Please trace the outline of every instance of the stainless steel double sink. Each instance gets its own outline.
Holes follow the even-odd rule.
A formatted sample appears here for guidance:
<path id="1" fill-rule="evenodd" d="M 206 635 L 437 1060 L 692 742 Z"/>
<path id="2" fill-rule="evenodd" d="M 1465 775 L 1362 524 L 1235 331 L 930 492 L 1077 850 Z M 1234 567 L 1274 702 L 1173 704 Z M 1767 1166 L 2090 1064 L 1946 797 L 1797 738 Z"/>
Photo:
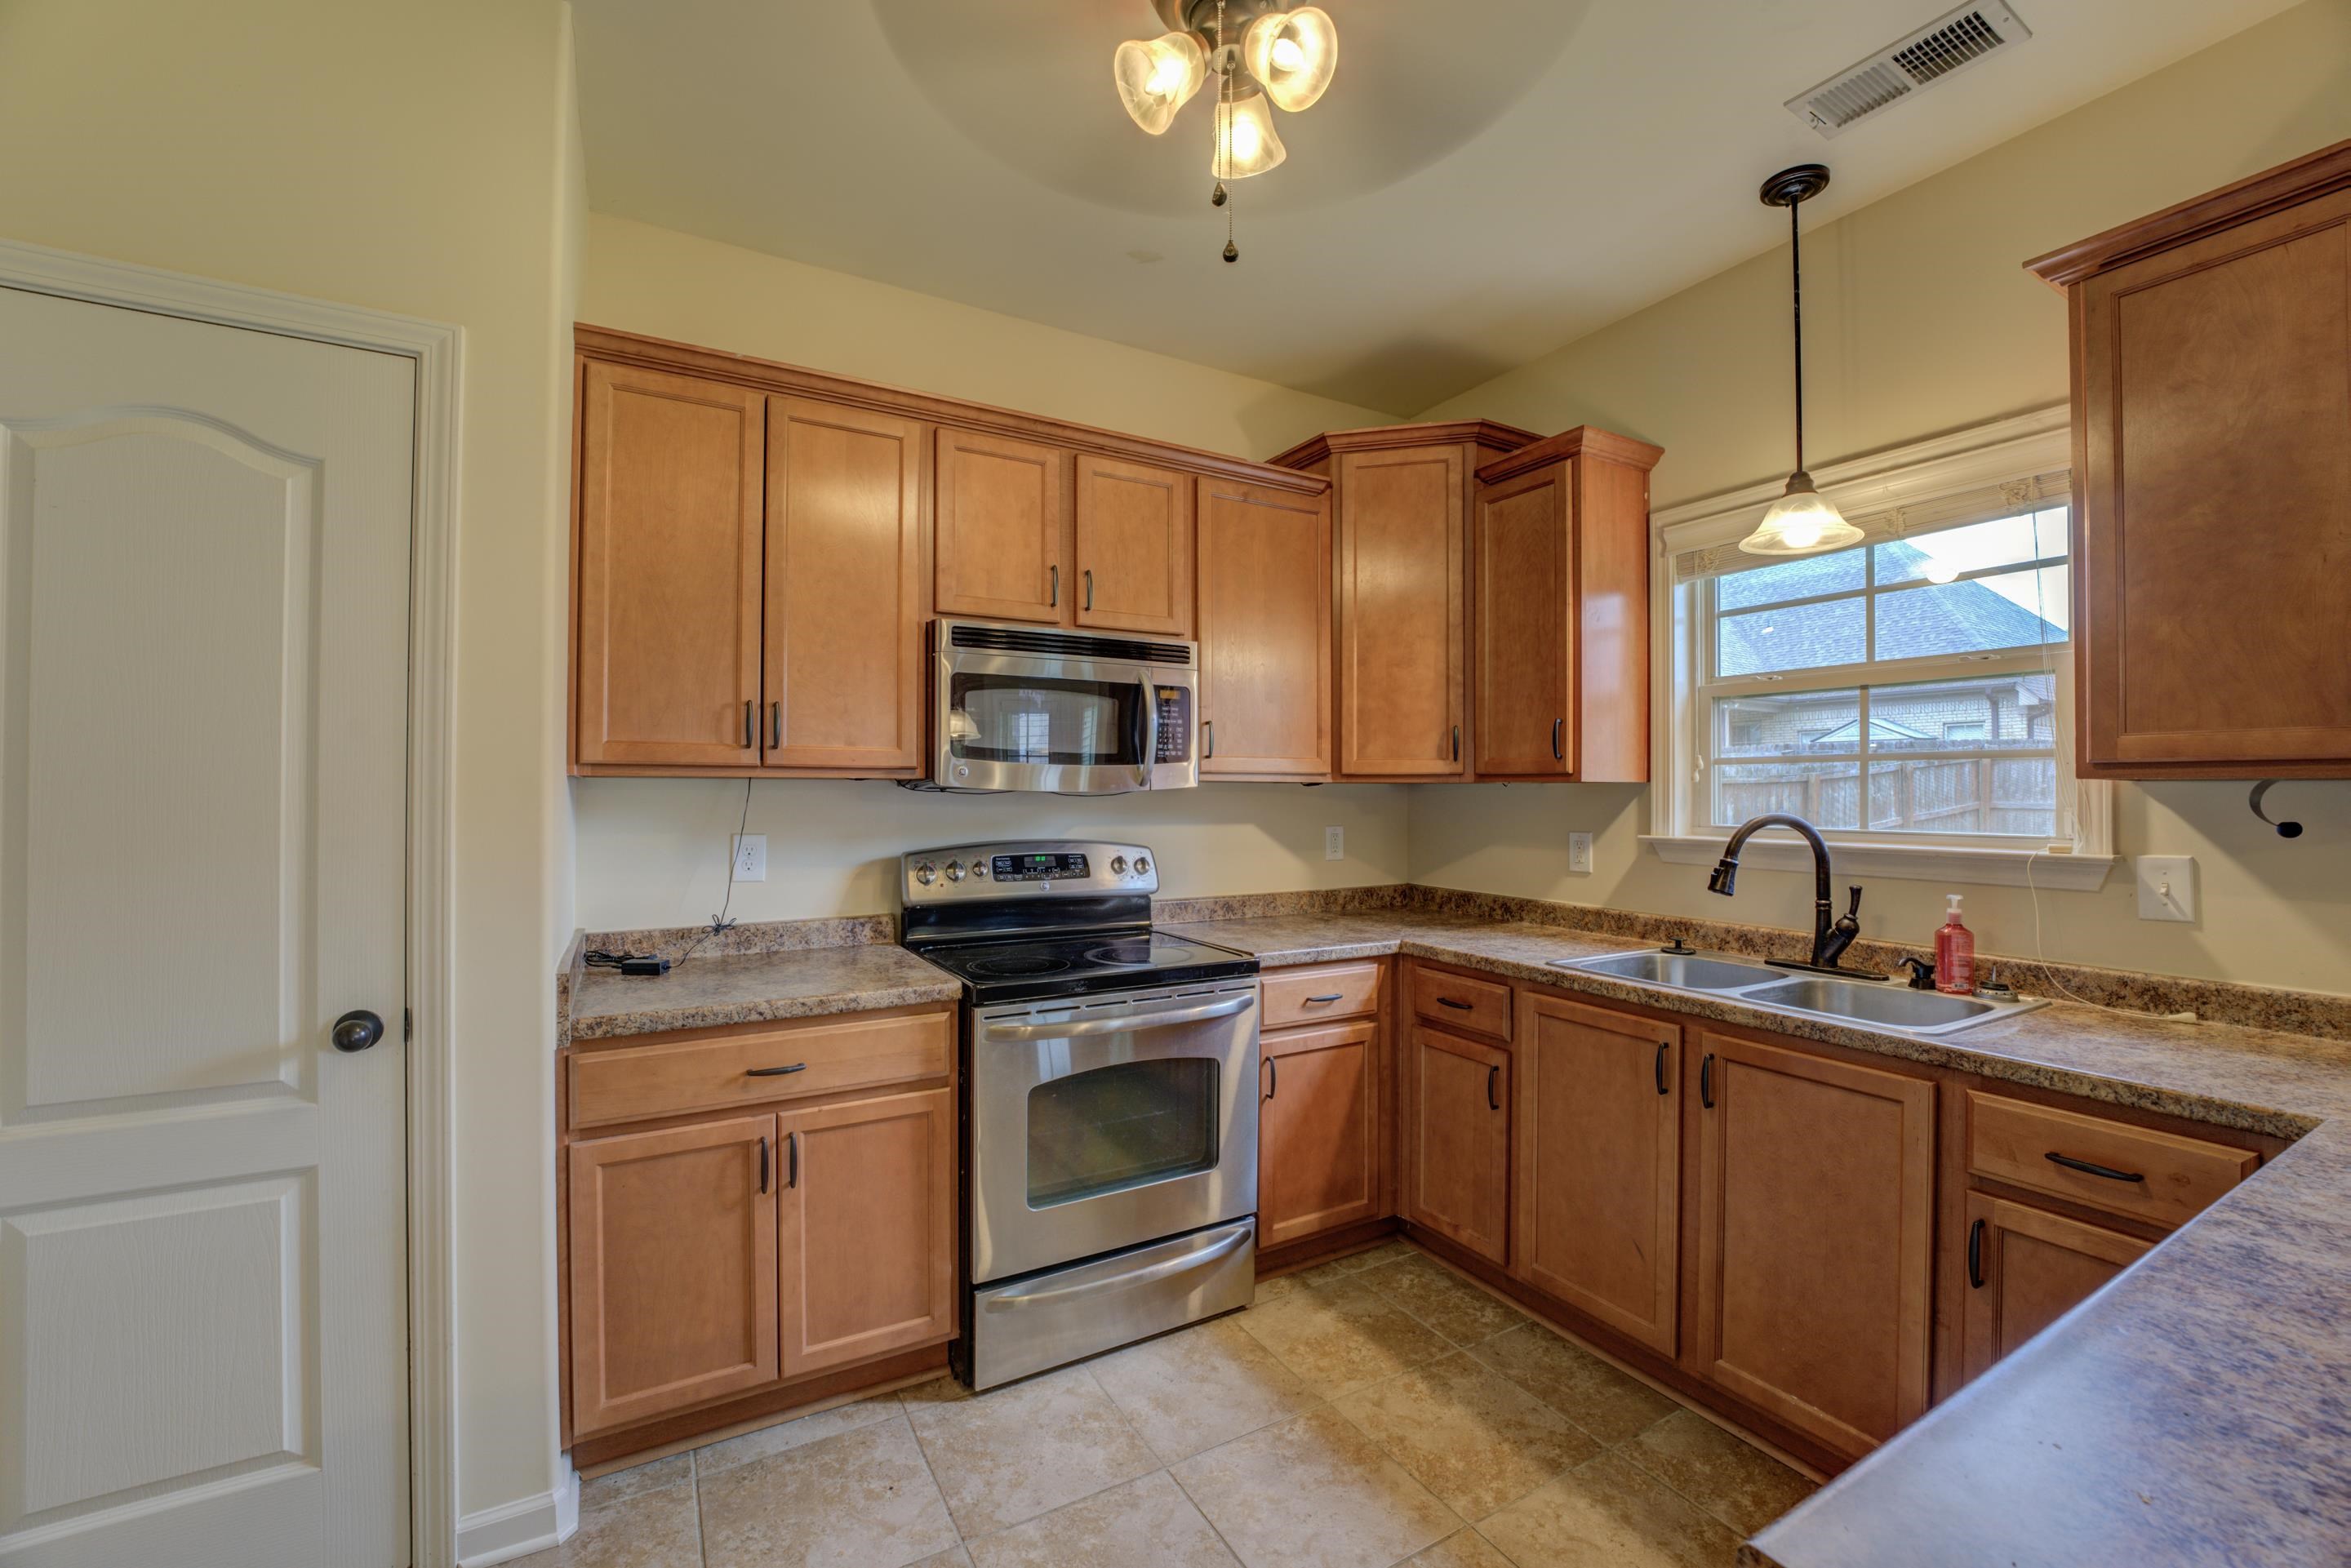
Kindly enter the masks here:
<path id="1" fill-rule="evenodd" d="M 2037 998 L 1999 1001 L 1914 989 L 1896 980 L 1842 979 L 1822 975 L 1802 974 L 1728 954 L 1703 952 L 1684 954 L 1652 950 L 1551 961 L 1554 967 L 1597 974 L 1670 991 L 1719 996 L 1761 1010 L 1819 1019 L 1922 1036 L 1944 1035 L 2046 1005 Z"/>

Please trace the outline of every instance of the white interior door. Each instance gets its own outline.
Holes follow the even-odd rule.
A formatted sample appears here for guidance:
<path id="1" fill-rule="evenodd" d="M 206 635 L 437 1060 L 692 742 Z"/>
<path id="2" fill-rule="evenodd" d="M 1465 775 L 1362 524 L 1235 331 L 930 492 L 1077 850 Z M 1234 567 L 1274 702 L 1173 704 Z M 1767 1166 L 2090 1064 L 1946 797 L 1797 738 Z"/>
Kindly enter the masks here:
<path id="1" fill-rule="evenodd" d="M 405 726 L 413 361 L 0 287 L 0 1563 L 7 1567 L 388 1568 L 409 1562 L 403 1086 Z M 381 1015 L 385 1037 L 351 1055 L 329 1045 L 335 1019 L 350 1009 Z"/>

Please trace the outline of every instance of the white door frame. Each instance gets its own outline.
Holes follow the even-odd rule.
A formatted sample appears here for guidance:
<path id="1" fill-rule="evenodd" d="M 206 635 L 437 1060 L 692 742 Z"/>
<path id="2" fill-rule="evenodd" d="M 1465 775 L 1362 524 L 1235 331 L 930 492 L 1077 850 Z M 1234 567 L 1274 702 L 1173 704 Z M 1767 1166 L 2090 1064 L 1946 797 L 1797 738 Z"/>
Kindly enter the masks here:
<path id="1" fill-rule="evenodd" d="M 416 361 L 412 537 L 407 833 L 407 1003 L 413 1017 L 407 1050 L 407 1204 L 411 1406 L 411 1512 L 413 1568 L 451 1568 L 455 1559 L 456 1513 L 452 1193 L 452 737 L 454 540 L 457 517 L 463 329 L 455 326 L 0 239 L 0 286 L 403 356 Z"/>

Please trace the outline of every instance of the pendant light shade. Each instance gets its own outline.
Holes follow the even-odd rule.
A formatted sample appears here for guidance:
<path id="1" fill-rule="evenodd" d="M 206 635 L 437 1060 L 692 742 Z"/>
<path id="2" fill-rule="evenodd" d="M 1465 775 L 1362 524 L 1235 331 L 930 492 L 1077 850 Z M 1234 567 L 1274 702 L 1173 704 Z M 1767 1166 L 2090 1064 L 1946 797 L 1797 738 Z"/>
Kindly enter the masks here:
<path id="1" fill-rule="evenodd" d="M 1245 94 L 1217 104 L 1216 144 L 1211 171 L 1219 180 L 1242 178 L 1264 172 L 1280 164 L 1288 155 L 1275 128 L 1266 96 L 1251 87 Z"/>
<path id="2" fill-rule="evenodd" d="M 1186 33 L 1172 32 L 1150 41 L 1130 41 L 1121 44 L 1114 54 L 1114 78 L 1122 102 L 1135 124 L 1155 136 L 1165 131 L 1183 105 L 1199 89 L 1206 78 L 1206 57 L 1197 40 Z"/>
<path id="3" fill-rule="evenodd" d="M 1308 5 L 1287 11 L 1269 11 L 1250 24 L 1244 37 L 1243 54 L 1248 71 L 1263 86 L 1276 106 L 1288 112 L 1302 111 L 1318 100 L 1329 85 L 1335 71 L 1338 37 L 1331 17 L 1318 7 Z"/>
<path id="4" fill-rule="evenodd" d="M 1771 506 L 1753 531 L 1739 542 L 1744 553 L 1771 557 L 1804 556 L 1848 548 L 1865 540 L 1864 531 L 1850 523 L 1817 491 L 1804 465 L 1800 234 L 1796 212 L 1802 202 L 1820 193 L 1829 182 L 1829 170 L 1815 163 L 1785 169 L 1765 182 L 1760 193 L 1764 204 L 1788 207 L 1791 215 L 1792 321 L 1794 337 L 1795 468 L 1782 497 Z"/>

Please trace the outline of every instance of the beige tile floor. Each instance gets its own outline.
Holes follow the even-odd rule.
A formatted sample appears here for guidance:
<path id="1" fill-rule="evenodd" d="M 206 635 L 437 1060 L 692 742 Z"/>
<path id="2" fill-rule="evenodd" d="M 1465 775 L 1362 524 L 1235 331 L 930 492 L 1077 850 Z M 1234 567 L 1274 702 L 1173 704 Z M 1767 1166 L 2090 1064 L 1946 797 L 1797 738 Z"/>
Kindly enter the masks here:
<path id="1" fill-rule="evenodd" d="M 1260 1285 L 1258 1304 L 1244 1312 L 976 1396 L 946 1379 L 789 1422 L 585 1483 L 580 1531 L 562 1547 L 523 1560 L 527 1568 L 1674 1568 L 1732 1563 L 1738 1542 L 1811 1492 L 1810 1480 L 1404 1243 L 1397 1240 Z"/>

